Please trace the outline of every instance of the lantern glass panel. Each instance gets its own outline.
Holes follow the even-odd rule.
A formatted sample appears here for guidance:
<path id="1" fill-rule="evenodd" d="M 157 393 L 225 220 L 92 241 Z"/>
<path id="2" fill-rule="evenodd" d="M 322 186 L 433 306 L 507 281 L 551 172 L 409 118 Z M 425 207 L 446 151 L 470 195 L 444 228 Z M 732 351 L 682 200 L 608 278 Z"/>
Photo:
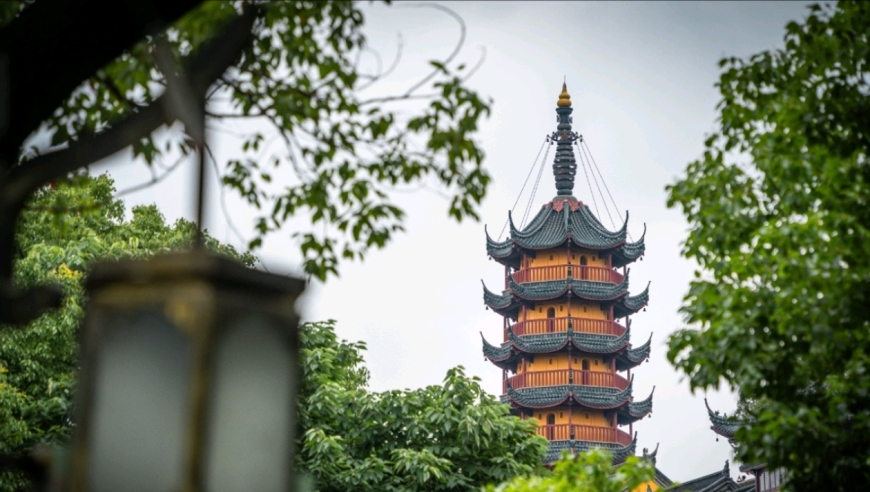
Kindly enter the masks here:
<path id="1" fill-rule="evenodd" d="M 292 396 L 295 392 L 291 348 L 282 334 L 267 316 L 249 315 L 230 321 L 216 342 L 209 411 L 204 486 L 210 492 L 230 492 L 252 490 L 263 492 L 288 491 L 291 468 L 292 436 Z"/>
<path id="2" fill-rule="evenodd" d="M 164 492 L 180 490 L 185 462 L 186 429 L 189 415 L 191 355 L 190 344 L 159 311 L 149 310 L 130 315 L 111 317 L 102 326 L 105 335 L 101 342 L 94 384 L 94 398 L 89 453 L 89 489 L 95 492 L 137 491 Z"/>

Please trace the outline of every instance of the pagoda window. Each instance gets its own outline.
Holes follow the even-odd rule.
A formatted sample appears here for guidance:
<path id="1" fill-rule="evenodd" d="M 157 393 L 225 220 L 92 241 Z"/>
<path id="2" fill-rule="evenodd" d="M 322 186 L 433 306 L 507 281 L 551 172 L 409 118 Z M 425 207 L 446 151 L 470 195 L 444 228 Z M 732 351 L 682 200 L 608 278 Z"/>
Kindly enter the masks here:
<path id="1" fill-rule="evenodd" d="M 596 360 L 598 359 L 594 360 L 594 365 L 598 366 L 596 365 L 598 365 L 598 360 Z"/>
<path id="2" fill-rule="evenodd" d="M 589 370 L 589 361 L 585 359 L 583 359 L 582 364 L 582 370 L 586 371 Z"/>
<path id="3" fill-rule="evenodd" d="M 587 413 L 585 413 L 585 417 L 588 421 L 589 417 L 589 414 Z"/>
<path id="4" fill-rule="evenodd" d="M 553 360 L 551 357 L 549 360 L 549 365 L 552 365 L 553 364 Z"/>
<path id="5" fill-rule="evenodd" d="M 560 312 L 563 311 L 564 311 L 564 306 L 562 305 L 560 305 Z"/>
<path id="6" fill-rule="evenodd" d="M 576 256 L 573 252 L 571 255 L 571 259 L 573 260 L 576 259 Z"/>
<path id="7" fill-rule="evenodd" d="M 550 318 L 554 318 L 555 316 L 555 309 L 554 307 L 550 307 L 549 309 L 548 307 L 547 317 Z"/>
<path id="8" fill-rule="evenodd" d="M 581 256 L 580 259 L 580 264 L 584 266 L 587 265 L 587 260 L 586 256 Z"/>
<path id="9" fill-rule="evenodd" d="M 573 364 L 576 364 L 577 362 L 577 357 L 573 357 L 572 360 Z"/>
<path id="10" fill-rule="evenodd" d="M 551 413 L 547 415 L 547 425 L 555 425 L 555 415 Z"/>
<path id="11" fill-rule="evenodd" d="M 550 255 L 550 258 L 549 258 L 551 261 L 554 260 L 554 255 Z"/>
<path id="12" fill-rule="evenodd" d="M 596 256 L 593 256 L 592 259 L 593 261 L 597 261 L 597 260 Z"/>
<path id="13" fill-rule="evenodd" d="M 563 418 L 564 414 L 563 416 L 563 412 L 560 412 L 560 413 L 559 417 L 562 418 Z"/>

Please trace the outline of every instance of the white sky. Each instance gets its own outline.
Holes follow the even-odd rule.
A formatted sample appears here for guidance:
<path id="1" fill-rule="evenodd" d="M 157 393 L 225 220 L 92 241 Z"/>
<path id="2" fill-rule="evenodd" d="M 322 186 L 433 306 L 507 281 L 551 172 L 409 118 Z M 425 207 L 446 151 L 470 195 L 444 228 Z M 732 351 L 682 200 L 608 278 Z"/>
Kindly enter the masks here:
<path id="1" fill-rule="evenodd" d="M 367 342 L 372 389 L 414 388 L 441 382 L 448 368 L 461 364 L 493 394 L 500 393 L 500 370 L 482 359 L 479 331 L 492 342 L 500 342 L 501 319 L 483 307 L 480 278 L 495 290 L 501 287 L 503 268 L 486 258 L 483 225 L 496 235 L 501 228 L 545 135 L 555 129 L 555 104 L 564 75 L 573 100 L 574 129 L 584 136 L 621 210 L 631 211 L 630 230 L 636 239 L 647 224 L 645 260 L 632 265 L 633 294 L 652 280 L 650 307 L 633 318 L 633 342 L 640 345 L 654 332 L 651 361 L 635 370 L 635 396 L 644 399 L 655 385 L 654 414 L 633 426 L 639 433 L 638 451 L 660 445 L 658 468 L 672 479 L 682 481 L 719 470 L 731 455 L 730 446 L 710 431 L 702 394 L 691 395 L 687 384 L 665 360 L 666 336 L 682 325 L 677 311 L 694 267 L 678 254 L 687 225 L 678 211 L 665 208 L 665 185 L 674 182 L 687 163 L 701 155 L 705 135 L 714 129 L 719 57 L 745 56 L 781 45 L 786 22 L 804 17 L 804 2 L 661 2 L 641 3 L 447 2 L 467 22 L 467 41 L 459 60 L 473 66 L 484 47 L 487 60 L 469 84 L 494 100 L 493 115 L 483 123 L 480 137 L 487 156 L 486 164 L 494 179 L 482 209 L 482 222 L 457 224 L 446 217 L 447 203 L 436 194 L 425 190 L 395 196 L 408 212 L 407 231 L 385 249 L 368 255 L 364 263 L 344 264 L 339 279 L 311 286 L 301 307 L 305 320 L 337 319 L 340 336 Z M 398 69 L 379 90 L 396 93 L 426 73 L 429 59 L 446 57 L 460 34 L 454 20 L 436 9 L 365 4 L 370 45 L 388 66 L 396 51 L 396 33 L 404 35 L 404 54 Z M 187 166 L 156 186 L 124 197 L 128 205 L 156 202 L 169 220 L 193 217 L 192 166 Z M 298 269 L 299 255 L 288 230 L 271 236 L 258 254 L 272 272 Z M 111 171 L 120 190 L 149 179 L 143 164 L 129 165 L 130 152 L 123 152 L 92 168 L 94 172 Z M 236 244 L 214 191 L 210 194 L 207 227 L 215 237 Z M 245 236 L 251 238 L 254 212 L 228 194 L 226 203 L 232 220 Z M 551 151 L 533 210 L 554 196 Z M 225 132 L 211 132 L 210 140 L 224 158 L 239 144 Z M 708 394 L 712 407 L 731 412 L 736 404 L 728 392 Z M 578 175 L 574 196 L 589 203 L 587 183 Z"/>

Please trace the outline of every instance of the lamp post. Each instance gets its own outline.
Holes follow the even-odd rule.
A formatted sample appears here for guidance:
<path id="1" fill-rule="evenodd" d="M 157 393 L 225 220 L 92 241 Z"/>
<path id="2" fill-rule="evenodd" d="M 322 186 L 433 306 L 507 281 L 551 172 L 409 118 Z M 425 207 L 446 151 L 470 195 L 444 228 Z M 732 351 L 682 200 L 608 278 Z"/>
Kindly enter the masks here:
<path id="1" fill-rule="evenodd" d="M 295 427 L 295 400 L 298 373 L 295 301 L 304 289 L 304 281 L 245 268 L 231 260 L 196 249 L 189 252 L 164 255 L 147 260 L 106 263 L 95 266 L 86 284 L 90 302 L 83 333 L 82 360 L 72 461 L 72 489 L 77 492 L 149 491 L 290 491 Z"/>

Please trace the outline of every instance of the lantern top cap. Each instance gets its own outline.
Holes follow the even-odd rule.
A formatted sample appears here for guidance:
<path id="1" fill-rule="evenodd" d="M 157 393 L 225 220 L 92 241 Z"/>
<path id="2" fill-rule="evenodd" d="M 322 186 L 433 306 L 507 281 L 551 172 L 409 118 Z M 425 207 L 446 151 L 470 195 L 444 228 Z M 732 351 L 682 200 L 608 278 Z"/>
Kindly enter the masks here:
<path id="1" fill-rule="evenodd" d="M 197 250 L 158 255 L 146 260 L 131 260 L 104 262 L 96 264 L 89 275 L 86 284 L 88 289 L 95 289 L 118 283 L 143 284 L 190 280 L 206 281 L 219 287 L 244 289 L 266 295 L 287 295 L 298 296 L 304 290 L 305 282 L 300 279 L 272 274 L 246 267 L 234 260 L 225 256 Z"/>

